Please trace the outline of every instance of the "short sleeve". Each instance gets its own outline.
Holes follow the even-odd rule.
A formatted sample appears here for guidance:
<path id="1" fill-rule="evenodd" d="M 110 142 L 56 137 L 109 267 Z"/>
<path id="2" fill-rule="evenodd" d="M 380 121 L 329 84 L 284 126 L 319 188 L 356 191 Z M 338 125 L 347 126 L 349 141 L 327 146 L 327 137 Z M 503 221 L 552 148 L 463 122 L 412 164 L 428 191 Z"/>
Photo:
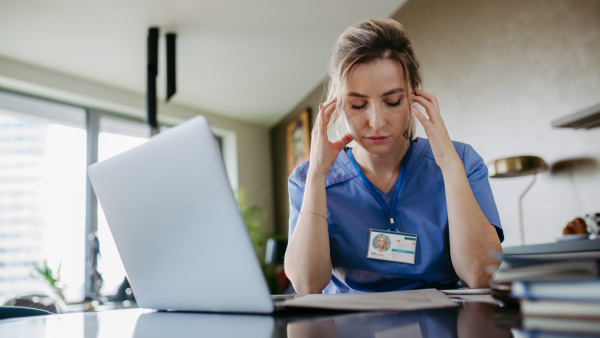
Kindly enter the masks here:
<path id="1" fill-rule="evenodd" d="M 290 176 L 288 180 L 289 208 L 289 223 L 288 240 L 291 239 L 292 234 L 295 229 L 299 215 L 302 205 L 304 193 L 303 185 L 302 183 L 300 166 L 297 166 L 293 172 Z"/>
<path id="2" fill-rule="evenodd" d="M 477 201 L 479 206 L 489 222 L 495 227 L 500 240 L 503 243 L 504 237 L 499 215 L 488 178 L 488 169 L 480 155 L 469 145 L 465 145 L 463 152 L 463 160 L 465 169 L 470 186 Z"/>

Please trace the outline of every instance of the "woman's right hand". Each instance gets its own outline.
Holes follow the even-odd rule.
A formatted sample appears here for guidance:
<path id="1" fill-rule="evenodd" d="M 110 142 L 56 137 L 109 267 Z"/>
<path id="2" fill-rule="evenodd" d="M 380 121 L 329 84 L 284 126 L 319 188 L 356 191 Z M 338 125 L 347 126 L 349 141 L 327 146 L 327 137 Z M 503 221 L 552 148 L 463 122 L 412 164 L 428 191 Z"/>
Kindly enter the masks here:
<path id="1" fill-rule="evenodd" d="M 309 174 L 315 174 L 325 176 L 345 146 L 353 140 L 353 137 L 348 133 L 344 135 L 341 139 L 335 142 L 328 141 L 327 127 L 332 114 L 335 110 L 337 102 L 337 98 L 330 102 L 319 106 L 319 112 L 314 126 L 312 131 Z"/>

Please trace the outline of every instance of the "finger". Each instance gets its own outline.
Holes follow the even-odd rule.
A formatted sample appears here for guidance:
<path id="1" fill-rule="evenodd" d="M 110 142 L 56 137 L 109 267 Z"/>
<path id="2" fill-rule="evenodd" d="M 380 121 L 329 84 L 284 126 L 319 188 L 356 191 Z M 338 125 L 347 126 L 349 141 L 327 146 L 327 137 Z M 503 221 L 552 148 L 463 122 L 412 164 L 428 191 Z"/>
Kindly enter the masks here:
<path id="1" fill-rule="evenodd" d="M 323 112 L 323 106 L 321 105 L 319 105 L 319 111 L 316 118 L 315 122 L 315 126 L 319 125 L 322 118 Z"/>
<path id="2" fill-rule="evenodd" d="M 417 89 L 415 92 L 416 95 L 419 96 L 423 97 L 427 100 L 433 103 L 435 107 L 439 110 L 439 106 L 437 100 L 437 98 L 429 93 L 423 90 Z"/>
<path id="3" fill-rule="evenodd" d="M 346 135 L 342 136 L 343 137 L 336 142 L 337 143 L 339 142 L 342 148 L 343 148 L 349 144 L 347 143 L 353 142 L 351 141 L 355 139 L 354 138 L 350 133 L 346 133 Z"/>
<path id="4" fill-rule="evenodd" d="M 418 103 L 422 105 L 425 109 L 429 118 L 429 120 L 435 121 L 437 116 L 439 115 L 439 114 L 433 103 L 420 96 L 415 96 L 411 98 L 413 101 Z"/>
<path id="5" fill-rule="evenodd" d="M 326 109 L 332 104 L 337 101 L 337 98 L 335 98 L 330 101 L 323 104 L 323 108 Z"/>
<path id="6" fill-rule="evenodd" d="M 415 91 L 415 95 L 423 97 L 427 99 L 427 100 L 432 102 L 435 97 L 427 92 L 423 90 L 420 89 L 416 89 Z"/>
<path id="7" fill-rule="evenodd" d="M 319 132 L 319 126 L 316 122 L 315 125 L 313 127 L 311 135 L 311 137 L 314 141 L 317 137 Z"/>
<path id="8" fill-rule="evenodd" d="M 324 116 L 323 116 L 326 121 L 326 125 L 328 125 L 332 115 L 335 110 L 337 106 L 337 102 L 335 100 L 331 105 L 326 108 L 324 112 Z"/>
<path id="9" fill-rule="evenodd" d="M 424 107 L 430 107 L 435 110 L 435 106 L 432 102 L 421 96 L 415 95 L 417 96 L 412 96 L 411 98 L 414 102 L 418 102 L 420 104 Z"/>
<path id="10" fill-rule="evenodd" d="M 317 115 L 315 123 L 312 130 L 312 137 L 315 137 L 317 134 L 318 136 L 320 121 L 321 121 L 322 113 L 322 105 L 319 105 L 319 112 Z"/>
<path id="11" fill-rule="evenodd" d="M 327 138 L 327 131 L 328 119 L 326 115 L 326 108 L 322 106 L 320 113 L 319 128 L 319 134 L 323 137 Z"/>
<path id="12" fill-rule="evenodd" d="M 353 140 L 353 137 L 351 135 L 347 134 L 346 134 L 339 140 L 333 143 L 334 146 L 337 151 L 341 151 L 349 143 Z"/>
<path id="13" fill-rule="evenodd" d="M 410 107 L 412 108 L 412 112 L 419 121 L 424 128 L 430 121 L 419 109 L 415 107 Z"/>

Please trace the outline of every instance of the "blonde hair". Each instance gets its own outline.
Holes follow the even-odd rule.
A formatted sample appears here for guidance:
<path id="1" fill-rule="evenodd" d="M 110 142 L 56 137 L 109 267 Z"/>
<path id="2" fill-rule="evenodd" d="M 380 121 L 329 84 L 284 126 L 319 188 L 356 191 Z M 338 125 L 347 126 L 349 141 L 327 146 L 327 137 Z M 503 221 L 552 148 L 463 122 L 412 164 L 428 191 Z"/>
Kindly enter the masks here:
<path id="1" fill-rule="evenodd" d="M 388 245 L 388 243 L 389 245 L 388 240 L 386 236 L 382 234 L 381 234 L 377 237 L 376 244 L 379 240 L 379 238 L 383 238 L 385 242 L 385 247 L 383 248 L 387 250 Z M 378 245 L 375 246 L 378 247 Z"/>
<path id="2" fill-rule="evenodd" d="M 341 93 L 345 88 L 351 69 L 357 64 L 386 59 L 397 60 L 401 65 L 404 77 L 405 93 L 409 106 L 412 102 L 408 88 L 416 89 L 421 86 L 422 80 L 420 69 L 420 65 L 415 56 L 407 33 L 402 25 L 393 19 L 370 19 L 356 24 L 348 28 L 337 40 L 329 65 L 329 70 L 327 103 L 337 97 L 337 106 L 332 117 L 334 125 L 340 137 L 349 131 L 343 126 L 339 118 L 343 111 L 345 99 Z M 413 139 L 415 135 L 415 118 L 411 112 L 403 137 Z"/>

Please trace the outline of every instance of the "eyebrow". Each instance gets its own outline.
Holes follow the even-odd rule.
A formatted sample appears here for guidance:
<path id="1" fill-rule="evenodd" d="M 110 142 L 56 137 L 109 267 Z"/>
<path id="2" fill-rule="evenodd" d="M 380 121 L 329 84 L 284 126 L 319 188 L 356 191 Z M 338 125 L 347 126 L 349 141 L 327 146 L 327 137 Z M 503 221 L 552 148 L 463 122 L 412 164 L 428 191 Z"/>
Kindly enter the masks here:
<path id="1" fill-rule="evenodd" d="M 398 93 L 403 93 L 405 89 L 401 88 L 395 88 L 393 89 L 388 91 L 383 94 L 382 97 Z M 353 97 L 368 98 L 368 96 L 363 94 L 361 94 L 354 92 L 352 92 L 347 95 Z"/>

